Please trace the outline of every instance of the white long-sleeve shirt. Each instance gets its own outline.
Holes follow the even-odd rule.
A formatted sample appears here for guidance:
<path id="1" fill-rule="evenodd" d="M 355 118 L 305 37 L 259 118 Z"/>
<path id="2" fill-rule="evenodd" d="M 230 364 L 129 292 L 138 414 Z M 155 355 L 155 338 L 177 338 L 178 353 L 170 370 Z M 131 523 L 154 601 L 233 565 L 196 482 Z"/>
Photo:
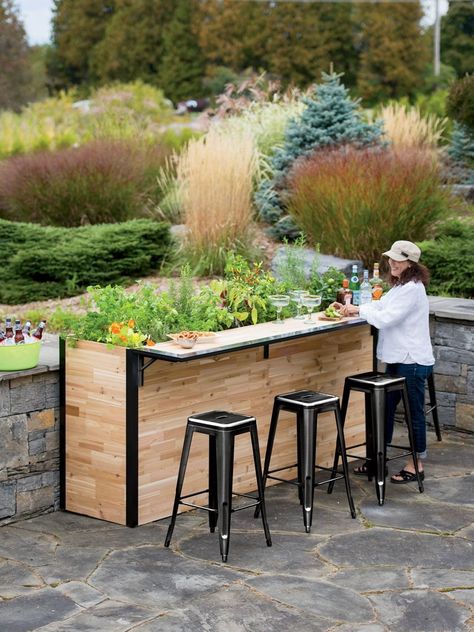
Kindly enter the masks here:
<path id="1" fill-rule="evenodd" d="M 403 285 L 393 286 L 379 301 L 375 301 L 360 306 L 360 317 L 364 319 L 379 330 L 379 335 L 377 349 L 377 358 L 385 363 L 415 363 L 423 365 L 433 365 L 435 360 L 433 355 L 429 330 L 429 303 L 423 283 L 411 281 Z"/>

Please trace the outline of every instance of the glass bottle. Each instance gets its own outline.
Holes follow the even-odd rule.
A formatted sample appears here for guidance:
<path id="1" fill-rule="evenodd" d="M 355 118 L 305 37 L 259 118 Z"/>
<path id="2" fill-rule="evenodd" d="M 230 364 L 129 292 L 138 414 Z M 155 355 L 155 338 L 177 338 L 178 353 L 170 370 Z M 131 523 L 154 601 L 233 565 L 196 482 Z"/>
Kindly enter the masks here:
<path id="1" fill-rule="evenodd" d="M 357 306 L 360 305 L 360 283 L 358 275 L 358 267 L 356 263 L 352 267 L 352 274 L 349 283 L 349 287 L 352 291 L 353 297 L 352 296 L 353 304 Z"/>
<path id="2" fill-rule="evenodd" d="M 352 290 L 349 289 L 349 279 L 343 279 L 342 283 L 342 287 L 338 290 L 337 294 L 336 301 L 337 302 L 343 305 L 347 304 L 351 304 L 353 296 Z"/>
<path id="3" fill-rule="evenodd" d="M 36 339 L 37 340 L 41 340 L 43 335 L 46 324 L 46 320 L 42 320 L 35 331 L 33 332 L 32 337 Z"/>
<path id="4" fill-rule="evenodd" d="M 14 340 L 15 344 L 22 344 L 26 341 L 23 334 L 20 320 L 15 320 L 14 336 Z"/>
<path id="5" fill-rule="evenodd" d="M 372 289 L 372 301 L 380 300 L 383 293 L 383 289 L 380 278 L 379 265 L 378 263 L 374 263 L 373 276 L 370 282 Z"/>
<path id="6" fill-rule="evenodd" d="M 360 287 L 360 305 L 366 304 L 372 302 L 372 287 L 369 281 L 369 273 L 368 269 L 365 269 L 363 275 L 363 280 Z"/>
<path id="7" fill-rule="evenodd" d="M 6 323 L 5 338 L 7 339 L 14 338 L 14 333 L 12 323 L 10 318 L 8 318 L 6 319 Z"/>

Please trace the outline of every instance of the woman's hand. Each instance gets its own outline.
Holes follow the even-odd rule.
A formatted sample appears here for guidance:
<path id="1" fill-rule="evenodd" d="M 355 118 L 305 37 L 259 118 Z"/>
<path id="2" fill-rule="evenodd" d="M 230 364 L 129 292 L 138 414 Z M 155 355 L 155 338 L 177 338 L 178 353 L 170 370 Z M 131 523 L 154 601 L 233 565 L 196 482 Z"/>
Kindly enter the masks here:
<path id="1" fill-rule="evenodd" d="M 359 307 L 353 305 L 349 303 L 344 305 L 345 306 L 341 306 L 340 312 L 345 316 L 355 316 L 359 315 Z"/>
<path id="2" fill-rule="evenodd" d="M 333 307 L 335 310 L 340 312 L 342 310 L 343 306 L 341 303 L 337 302 L 332 302 L 329 307 Z"/>

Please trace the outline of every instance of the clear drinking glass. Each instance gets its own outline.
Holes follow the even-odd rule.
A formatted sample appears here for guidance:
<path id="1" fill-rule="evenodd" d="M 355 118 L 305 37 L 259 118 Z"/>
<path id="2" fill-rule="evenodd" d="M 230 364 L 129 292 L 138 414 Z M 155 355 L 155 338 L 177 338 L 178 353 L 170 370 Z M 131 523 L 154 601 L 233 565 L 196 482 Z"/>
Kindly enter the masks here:
<path id="1" fill-rule="evenodd" d="M 271 304 L 276 308 L 277 318 L 274 322 L 276 324 L 282 324 L 283 321 L 280 317 L 281 312 L 282 308 L 288 306 L 291 298 L 287 295 L 270 295 L 268 298 Z"/>
<path id="2" fill-rule="evenodd" d="M 302 303 L 307 309 L 308 315 L 306 320 L 304 320 L 304 323 L 309 324 L 314 324 L 314 321 L 312 319 L 312 315 L 313 309 L 321 304 L 321 295 L 316 295 L 307 294 L 302 296 Z"/>
<path id="3" fill-rule="evenodd" d="M 295 318 L 299 320 L 304 318 L 304 315 L 302 315 L 301 310 L 303 304 L 302 302 L 303 296 L 309 294 L 309 291 L 297 289 L 290 291 L 291 300 L 296 303 L 296 310 L 297 312 Z"/>

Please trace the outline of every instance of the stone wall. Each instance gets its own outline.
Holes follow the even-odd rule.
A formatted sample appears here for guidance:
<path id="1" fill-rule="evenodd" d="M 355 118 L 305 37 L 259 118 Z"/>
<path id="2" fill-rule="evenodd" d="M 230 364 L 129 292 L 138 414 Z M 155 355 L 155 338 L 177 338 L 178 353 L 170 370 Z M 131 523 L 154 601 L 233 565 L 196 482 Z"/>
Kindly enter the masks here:
<path id="1" fill-rule="evenodd" d="M 460 320 L 435 316 L 431 320 L 431 329 L 433 348 L 436 361 L 434 374 L 440 424 L 455 427 L 459 429 L 474 432 L 474 322 L 467 320 Z"/>
<path id="2" fill-rule="evenodd" d="M 24 375 L 0 376 L 0 524 L 14 521 L 42 513 L 57 510 L 59 505 L 59 372 L 46 369 L 42 372 Z"/>

